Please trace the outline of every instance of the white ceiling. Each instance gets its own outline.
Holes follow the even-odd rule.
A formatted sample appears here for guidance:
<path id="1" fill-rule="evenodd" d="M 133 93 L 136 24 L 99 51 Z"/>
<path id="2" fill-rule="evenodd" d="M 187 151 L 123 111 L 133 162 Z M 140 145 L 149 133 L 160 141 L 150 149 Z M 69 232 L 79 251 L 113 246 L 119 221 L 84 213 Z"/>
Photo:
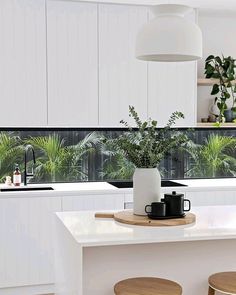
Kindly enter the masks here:
<path id="1" fill-rule="evenodd" d="M 236 0 L 96 0 L 81 0 L 84 2 L 88 2 L 109 3 L 124 4 L 143 5 L 147 5 L 168 4 L 182 4 L 197 8 L 199 8 L 205 10 L 210 10 L 214 11 L 217 10 L 222 12 L 223 11 L 235 11 L 236 13 Z M 71 1 L 75 1 L 77 0 L 73 0 Z M 72 0 L 67 0 L 70 1 Z"/>

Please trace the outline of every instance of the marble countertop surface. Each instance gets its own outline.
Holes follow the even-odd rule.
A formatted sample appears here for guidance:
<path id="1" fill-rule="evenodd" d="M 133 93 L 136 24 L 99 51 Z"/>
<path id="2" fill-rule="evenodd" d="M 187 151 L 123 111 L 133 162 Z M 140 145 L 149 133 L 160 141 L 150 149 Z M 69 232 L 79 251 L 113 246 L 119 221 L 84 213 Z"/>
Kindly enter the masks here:
<path id="1" fill-rule="evenodd" d="M 203 207 L 194 207 L 191 212 L 196 215 L 196 221 L 194 224 L 168 227 L 158 227 L 136 226 L 122 224 L 117 222 L 112 219 L 104 219 L 94 217 L 95 212 L 81 212 L 64 212 L 56 213 L 60 225 L 66 228 L 77 242 L 83 247 L 113 245 L 136 244 L 149 243 L 178 242 L 207 240 L 236 239 L 236 206 L 205 206 Z"/>

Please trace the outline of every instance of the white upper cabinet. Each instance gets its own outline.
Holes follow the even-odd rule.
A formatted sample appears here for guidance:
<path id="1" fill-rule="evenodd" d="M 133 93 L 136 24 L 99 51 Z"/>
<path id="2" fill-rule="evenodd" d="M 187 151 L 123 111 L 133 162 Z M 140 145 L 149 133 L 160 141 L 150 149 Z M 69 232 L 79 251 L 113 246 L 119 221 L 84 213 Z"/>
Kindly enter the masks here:
<path id="1" fill-rule="evenodd" d="M 148 115 L 152 118 L 158 120 L 158 127 L 164 126 L 172 112 L 177 111 L 181 111 L 186 118 L 176 121 L 176 126 L 195 126 L 196 122 L 196 62 L 163 63 L 150 62 L 148 69 L 149 84 L 148 109 Z"/>
<path id="2" fill-rule="evenodd" d="M 128 106 L 133 105 L 141 116 L 146 119 L 147 115 L 147 63 L 136 59 L 135 56 L 135 41 L 137 33 L 143 24 L 147 22 L 147 9 L 144 7 L 121 5 L 99 5 L 99 126 L 121 126 L 118 122 L 122 119 L 128 120 Z"/>
<path id="3" fill-rule="evenodd" d="M 47 114 L 46 75 L 46 44 L 45 5 L 45 0 L 0 0 L 0 95 L 1 105 L 0 126 L 38 126 L 47 124 Z"/>
<path id="4" fill-rule="evenodd" d="M 175 63 L 149 62 L 148 67 L 148 116 L 158 121 L 158 126 L 164 126 L 172 112 L 176 111 L 180 111 L 185 115 L 185 120 L 181 119 L 176 122 L 176 126 L 182 126 L 187 127 L 196 125 L 197 109 L 197 62 L 181 62 Z M 188 20 L 194 22 L 196 21 L 195 10 L 185 16 Z M 153 17 L 151 10 L 149 13 L 149 20 Z"/>
<path id="5" fill-rule="evenodd" d="M 123 119 L 133 123 L 128 115 L 128 106 L 133 105 L 142 119 L 146 119 L 150 116 L 158 120 L 160 126 L 164 125 L 172 112 L 177 110 L 183 112 L 186 118 L 178 122 L 178 126 L 194 126 L 196 121 L 196 62 L 180 63 L 160 63 L 139 61 L 135 57 L 135 42 L 138 31 L 149 20 L 149 9 L 143 6 L 89 3 L 76 1 L 48 0 L 0 0 L 0 97 L 2 105 L 2 110 L 0 118 L 0 127 L 48 126 L 83 127 L 90 126 L 121 126 L 119 122 Z"/>
<path id="6" fill-rule="evenodd" d="M 98 45 L 97 34 L 97 4 L 75 2 L 71 1 L 48 1 L 47 8 L 47 37 L 48 59 L 48 124 L 52 126 L 94 126 L 98 125 Z"/>

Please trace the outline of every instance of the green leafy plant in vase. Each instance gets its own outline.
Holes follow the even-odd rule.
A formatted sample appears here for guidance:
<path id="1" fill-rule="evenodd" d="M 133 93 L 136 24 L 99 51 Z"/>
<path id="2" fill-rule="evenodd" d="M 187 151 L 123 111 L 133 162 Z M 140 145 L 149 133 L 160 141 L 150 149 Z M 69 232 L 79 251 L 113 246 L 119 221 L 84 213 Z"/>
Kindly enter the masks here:
<path id="1" fill-rule="evenodd" d="M 128 132 L 125 132 L 115 139 L 109 139 L 109 144 L 114 146 L 115 149 L 123 153 L 129 162 L 133 163 L 135 167 L 135 171 L 133 176 L 134 198 L 134 214 L 139 215 L 146 215 L 145 210 L 145 206 L 161 199 L 160 186 L 161 188 L 161 179 L 160 174 L 157 168 L 160 162 L 164 157 L 168 153 L 173 149 L 177 149 L 184 143 L 187 141 L 187 136 L 175 129 L 171 128 L 175 123 L 177 119 L 184 118 L 184 115 L 180 112 L 174 112 L 170 117 L 165 127 L 157 130 L 157 121 L 152 119 L 142 122 L 134 107 L 129 105 L 129 116 L 134 119 L 136 127 L 134 128 L 129 125 L 126 121 L 122 120 L 119 122 L 128 128 Z"/>
<path id="2" fill-rule="evenodd" d="M 234 81 L 235 79 L 235 59 L 230 56 L 226 57 L 222 56 L 222 58 L 218 56 L 211 55 L 206 58 L 205 64 L 205 77 L 211 79 L 217 79 L 217 82 L 212 86 L 211 95 L 217 95 L 215 98 L 215 102 L 219 110 L 219 122 L 221 123 L 225 122 L 225 115 L 230 118 L 226 121 L 231 121 L 234 119 L 234 115 L 236 115 L 236 109 L 235 105 L 236 101 L 236 86 Z M 229 109 L 227 104 L 230 99 L 232 99 L 232 107 Z"/>

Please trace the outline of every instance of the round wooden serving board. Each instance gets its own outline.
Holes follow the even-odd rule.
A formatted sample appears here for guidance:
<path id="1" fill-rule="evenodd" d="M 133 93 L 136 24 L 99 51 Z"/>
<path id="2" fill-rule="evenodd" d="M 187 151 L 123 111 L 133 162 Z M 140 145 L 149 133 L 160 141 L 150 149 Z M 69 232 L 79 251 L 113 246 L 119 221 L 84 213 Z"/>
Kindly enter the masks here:
<path id="1" fill-rule="evenodd" d="M 184 218 L 178 218 L 166 219 L 156 220 L 148 218 L 148 216 L 142 216 L 134 215 L 132 210 L 125 210 L 119 212 L 107 214 L 108 213 L 97 213 L 96 212 L 95 217 L 106 218 L 113 218 L 118 222 L 132 225 L 151 226 L 172 226 L 185 225 L 190 224 L 195 222 L 196 218 L 195 214 L 191 213 L 187 213 Z"/>

